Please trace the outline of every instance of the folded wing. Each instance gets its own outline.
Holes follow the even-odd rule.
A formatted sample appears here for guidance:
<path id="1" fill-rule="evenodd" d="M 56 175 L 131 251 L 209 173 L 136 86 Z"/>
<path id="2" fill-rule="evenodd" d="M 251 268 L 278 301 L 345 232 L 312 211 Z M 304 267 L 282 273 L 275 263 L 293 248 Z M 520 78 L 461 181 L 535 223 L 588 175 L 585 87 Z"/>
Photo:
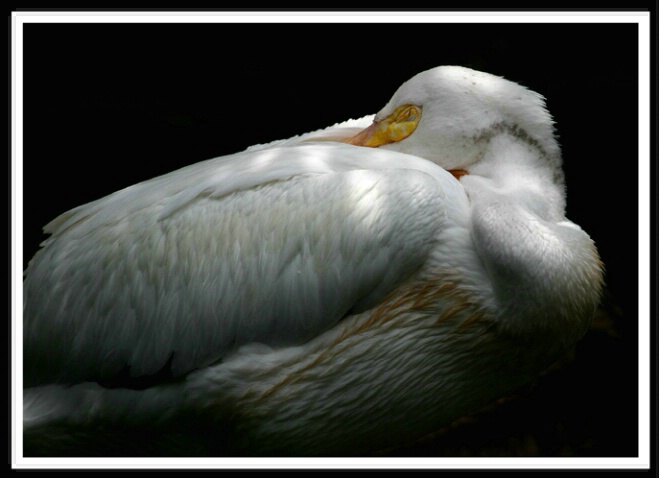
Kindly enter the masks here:
<path id="1" fill-rule="evenodd" d="M 257 342 L 273 346 L 296 346 L 324 332 L 348 314 L 366 311 L 422 267 L 435 246 L 447 212 L 446 186 L 454 187 L 455 180 L 439 167 L 414 157 L 390 152 L 326 143 L 254 151 L 203 162 L 131 187 L 63 214 L 46 227 L 51 236 L 27 268 L 24 286 L 24 355 L 25 385 L 57 382 L 108 381 L 121 374 L 141 378 L 166 371 L 173 378 L 227 357 L 242 345 Z"/>

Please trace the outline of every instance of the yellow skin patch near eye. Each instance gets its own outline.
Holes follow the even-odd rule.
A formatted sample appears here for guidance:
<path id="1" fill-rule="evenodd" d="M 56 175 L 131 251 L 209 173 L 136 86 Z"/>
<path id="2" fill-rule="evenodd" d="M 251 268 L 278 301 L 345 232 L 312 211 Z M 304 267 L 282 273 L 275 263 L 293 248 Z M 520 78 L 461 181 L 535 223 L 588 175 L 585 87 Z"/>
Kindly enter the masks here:
<path id="1" fill-rule="evenodd" d="M 421 108 L 413 105 L 405 105 L 398 108 L 388 117 L 374 123 L 370 126 L 345 142 L 352 145 L 371 147 L 375 148 L 387 144 L 401 141 L 411 135 L 415 130 L 421 118 Z"/>

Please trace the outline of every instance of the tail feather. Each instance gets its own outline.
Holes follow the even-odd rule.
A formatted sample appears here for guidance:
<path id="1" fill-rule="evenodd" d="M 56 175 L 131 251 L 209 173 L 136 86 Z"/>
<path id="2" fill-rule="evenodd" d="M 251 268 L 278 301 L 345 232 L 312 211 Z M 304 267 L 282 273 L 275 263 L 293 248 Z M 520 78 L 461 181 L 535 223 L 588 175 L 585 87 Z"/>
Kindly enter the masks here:
<path id="1" fill-rule="evenodd" d="M 72 386 L 52 385 L 24 389 L 23 436 L 24 456 L 61 456 L 78 457 L 111 456 L 205 456 L 222 454 L 221 440 L 209 441 L 208 433 L 200 434 L 198 430 L 207 428 L 199 425 L 199 418 L 184 413 L 184 389 L 182 385 L 159 387 L 146 390 L 108 389 L 94 383 L 85 383 Z"/>

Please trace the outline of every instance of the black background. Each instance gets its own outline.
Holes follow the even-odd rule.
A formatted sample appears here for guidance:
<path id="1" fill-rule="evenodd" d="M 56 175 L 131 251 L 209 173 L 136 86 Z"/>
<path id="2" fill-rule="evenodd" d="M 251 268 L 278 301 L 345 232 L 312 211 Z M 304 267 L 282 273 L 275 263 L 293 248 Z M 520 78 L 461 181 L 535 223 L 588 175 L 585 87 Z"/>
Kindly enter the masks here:
<path id="1" fill-rule="evenodd" d="M 567 217 L 582 226 L 595 240 L 607 269 L 607 289 L 597 324 L 576 349 L 572 360 L 517 397 L 440 434 L 426 442 L 391 454 L 428 455 L 634 456 L 637 452 L 637 325 L 638 183 L 637 120 L 638 68 L 637 27 L 632 24 L 398 24 L 169 24 L 26 25 L 24 32 L 24 258 L 26 265 L 44 238 L 40 228 L 62 212 L 130 185 L 204 159 L 239 151 L 250 145 L 288 137 L 379 111 L 401 83 L 422 70 L 445 64 L 459 64 L 503 76 L 543 94 L 554 117 L 563 153 L 568 195 Z"/>

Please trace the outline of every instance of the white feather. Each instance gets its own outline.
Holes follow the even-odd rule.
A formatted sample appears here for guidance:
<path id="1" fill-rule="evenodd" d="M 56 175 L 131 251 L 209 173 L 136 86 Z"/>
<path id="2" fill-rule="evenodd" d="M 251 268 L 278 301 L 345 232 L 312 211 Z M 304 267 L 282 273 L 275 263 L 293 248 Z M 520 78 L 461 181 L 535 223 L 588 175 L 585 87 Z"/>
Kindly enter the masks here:
<path id="1" fill-rule="evenodd" d="M 256 341 L 276 346 L 300 344 L 336 324 L 346 313 L 372 307 L 389 291 L 425 263 L 444 224 L 444 182 L 455 188 L 452 177 L 434 164 L 412 157 L 402 163 L 401 155 L 379 150 L 365 159 L 359 149 L 346 145 L 307 145 L 242 154 L 211 161 L 215 167 L 202 163 L 126 189 L 79 209 L 52 232 L 55 238 L 32 262 L 26 279 L 25 336 L 26 345 L 45 354 L 26 357 L 27 382 L 78 381 L 91 377 L 107 380 L 128 366 L 131 376 L 154 375 L 172 359 L 171 369 L 175 377 L 226 357 L 239 346 Z M 60 323 L 44 335 L 41 325 L 51 318 Z M 54 299 L 55 288 L 76 293 Z M 195 178 L 200 185 L 182 188 Z M 52 350 L 53 341 L 61 348 Z"/>

